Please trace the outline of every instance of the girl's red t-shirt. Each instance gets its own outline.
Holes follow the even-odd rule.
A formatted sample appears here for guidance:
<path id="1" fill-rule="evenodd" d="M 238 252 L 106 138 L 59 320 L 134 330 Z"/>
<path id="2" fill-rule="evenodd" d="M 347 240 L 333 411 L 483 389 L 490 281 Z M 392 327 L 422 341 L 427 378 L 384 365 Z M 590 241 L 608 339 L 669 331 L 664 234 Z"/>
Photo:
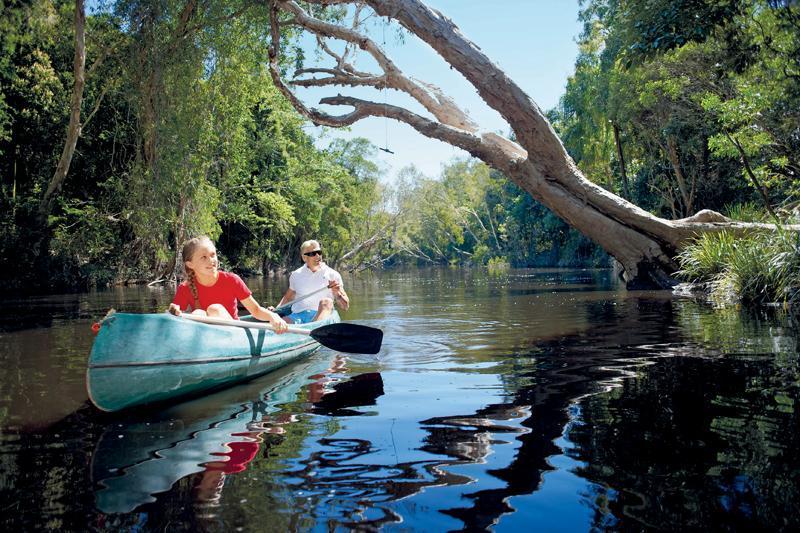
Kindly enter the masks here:
<path id="1" fill-rule="evenodd" d="M 233 273 L 219 271 L 216 283 L 211 286 L 204 286 L 196 281 L 195 285 L 198 291 L 199 309 L 206 310 L 211 304 L 222 304 L 234 319 L 238 319 L 238 313 L 237 306 L 238 302 L 250 297 L 252 293 L 240 277 Z M 180 307 L 182 311 L 186 311 L 190 307 L 195 308 L 194 298 L 187 282 L 182 282 L 177 289 L 173 302 Z"/>

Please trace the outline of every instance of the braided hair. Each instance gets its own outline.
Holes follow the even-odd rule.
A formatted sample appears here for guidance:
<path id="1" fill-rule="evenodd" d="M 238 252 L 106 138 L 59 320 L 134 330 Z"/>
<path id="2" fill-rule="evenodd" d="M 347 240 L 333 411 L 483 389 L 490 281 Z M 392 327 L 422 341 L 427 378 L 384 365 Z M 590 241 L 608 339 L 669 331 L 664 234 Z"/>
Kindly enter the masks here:
<path id="1" fill-rule="evenodd" d="M 192 258 L 197 247 L 202 243 L 214 246 L 213 241 L 207 236 L 204 235 L 187 240 L 182 247 L 181 256 L 187 283 L 190 289 L 194 299 L 194 310 L 200 309 L 199 298 L 196 282 L 196 272 L 186 265 L 186 261 Z"/>

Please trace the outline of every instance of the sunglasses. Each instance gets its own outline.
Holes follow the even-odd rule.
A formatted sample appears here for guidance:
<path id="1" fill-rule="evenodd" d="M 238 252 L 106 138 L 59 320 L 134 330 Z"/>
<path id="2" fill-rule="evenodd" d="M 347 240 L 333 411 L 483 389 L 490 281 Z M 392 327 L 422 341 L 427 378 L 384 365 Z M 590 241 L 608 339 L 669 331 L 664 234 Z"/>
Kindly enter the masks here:
<path id="1" fill-rule="evenodd" d="M 323 252 L 320 250 L 315 250 L 313 251 L 307 252 L 302 255 L 304 255 L 310 257 L 317 255 L 322 256 Z"/>

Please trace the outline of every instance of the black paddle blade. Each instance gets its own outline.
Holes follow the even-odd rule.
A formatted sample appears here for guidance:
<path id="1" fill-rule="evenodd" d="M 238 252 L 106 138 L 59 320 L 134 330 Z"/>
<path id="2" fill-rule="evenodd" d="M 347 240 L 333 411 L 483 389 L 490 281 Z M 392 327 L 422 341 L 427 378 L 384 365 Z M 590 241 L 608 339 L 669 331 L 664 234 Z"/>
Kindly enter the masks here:
<path id="1" fill-rule="evenodd" d="M 324 346 L 333 350 L 347 353 L 376 354 L 380 351 L 383 334 L 382 330 L 362 325 L 346 323 L 338 323 L 322 326 L 311 330 L 310 336 Z"/>

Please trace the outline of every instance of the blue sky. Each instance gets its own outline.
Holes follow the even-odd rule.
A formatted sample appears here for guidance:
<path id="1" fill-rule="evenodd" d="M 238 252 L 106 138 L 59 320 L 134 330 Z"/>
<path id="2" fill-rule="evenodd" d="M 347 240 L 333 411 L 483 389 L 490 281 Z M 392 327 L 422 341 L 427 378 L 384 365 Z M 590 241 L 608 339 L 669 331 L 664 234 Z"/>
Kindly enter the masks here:
<path id="1" fill-rule="evenodd" d="M 545 110 L 553 108 L 563 93 L 568 76 L 573 72 L 578 50 L 576 38 L 582 28 L 577 19 L 579 8 L 576 0 L 429 0 L 426 2 L 453 20 L 467 38 L 473 41 Z M 314 129 L 308 133 L 321 137 L 317 143 L 324 147 L 332 136 L 359 136 L 367 138 L 380 147 L 388 146 L 395 154 L 378 153 L 386 171 L 386 180 L 390 181 L 403 166 L 413 164 L 427 176 L 438 177 L 442 165 L 454 157 L 464 157 L 466 153 L 451 146 L 422 136 L 406 125 L 390 120 L 371 118 L 357 123 L 348 131 Z M 402 45 L 397 43 L 392 32 L 386 31 L 386 48 L 389 54 L 406 74 L 437 85 L 467 109 L 483 130 L 507 133 L 508 127 L 498 114 L 488 107 L 461 75 L 452 70 L 427 45 L 409 36 Z M 340 86 L 326 90 L 304 90 L 298 93 L 307 104 L 315 106 L 321 96 L 339 92 L 405 106 L 419 112 L 419 106 L 395 92 L 389 91 L 385 94 L 356 92 Z M 365 60 L 356 66 L 374 72 L 371 61 Z M 350 108 L 331 108 L 325 111 L 341 113 Z M 372 36 L 381 42 L 383 35 Z"/>

